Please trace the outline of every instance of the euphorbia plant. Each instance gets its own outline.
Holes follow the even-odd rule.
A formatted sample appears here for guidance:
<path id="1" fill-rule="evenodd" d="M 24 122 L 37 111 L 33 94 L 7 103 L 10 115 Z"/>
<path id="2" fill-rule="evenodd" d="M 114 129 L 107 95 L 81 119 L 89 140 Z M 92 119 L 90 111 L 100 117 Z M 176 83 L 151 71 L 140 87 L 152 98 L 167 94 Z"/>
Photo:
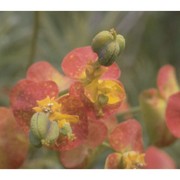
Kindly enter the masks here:
<path id="1" fill-rule="evenodd" d="M 93 38 L 91 46 L 76 48 L 66 55 L 62 61 L 62 69 L 65 75 L 61 74 L 46 61 L 42 61 L 32 64 L 27 71 L 26 78 L 18 82 L 13 88 L 10 95 L 11 107 L 16 121 L 29 137 L 31 143 L 36 147 L 45 147 L 59 152 L 59 158 L 62 165 L 66 168 L 87 168 L 95 158 L 102 146 L 110 148 L 116 152 L 108 155 L 106 159 L 105 168 L 144 168 L 148 167 L 153 168 L 153 166 L 148 166 L 149 158 L 145 158 L 146 152 L 143 146 L 143 141 L 141 125 L 137 120 L 133 119 L 133 114 L 131 114 L 131 109 L 128 109 L 125 89 L 123 85 L 119 80 L 121 71 L 115 61 L 122 52 L 125 46 L 125 40 L 122 35 L 118 34 L 113 29 L 109 31 L 103 31 L 99 33 Z M 117 114 L 123 114 L 121 109 L 129 110 L 122 122 L 118 123 Z M 156 156 L 161 153 L 156 153 Z"/>

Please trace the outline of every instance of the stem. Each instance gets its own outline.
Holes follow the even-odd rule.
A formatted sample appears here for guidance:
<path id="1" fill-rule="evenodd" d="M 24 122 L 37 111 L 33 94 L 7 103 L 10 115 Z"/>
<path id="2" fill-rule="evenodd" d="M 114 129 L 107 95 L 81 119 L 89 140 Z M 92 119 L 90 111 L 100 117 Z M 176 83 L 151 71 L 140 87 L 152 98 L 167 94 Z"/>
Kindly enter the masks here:
<path id="1" fill-rule="evenodd" d="M 101 144 L 101 145 L 108 148 L 112 149 L 109 143 L 105 141 Z"/>
<path id="2" fill-rule="evenodd" d="M 39 24 L 40 12 L 36 11 L 34 13 L 33 22 L 32 37 L 32 39 L 30 47 L 30 54 L 28 62 L 27 68 L 32 64 L 36 53 L 37 42 L 38 36 Z"/>
<path id="3" fill-rule="evenodd" d="M 64 90 L 59 93 L 59 97 L 60 97 L 68 93 L 69 91 L 70 90 L 66 89 Z"/>
<path id="4" fill-rule="evenodd" d="M 141 110 L 142 109 L 138 106 L 136 107 L 134 107 L 126 111 L 120 113 L 115 116 L 118 118 L 122 118 L 122 117 L 127 115 L 139 113 Z"/>

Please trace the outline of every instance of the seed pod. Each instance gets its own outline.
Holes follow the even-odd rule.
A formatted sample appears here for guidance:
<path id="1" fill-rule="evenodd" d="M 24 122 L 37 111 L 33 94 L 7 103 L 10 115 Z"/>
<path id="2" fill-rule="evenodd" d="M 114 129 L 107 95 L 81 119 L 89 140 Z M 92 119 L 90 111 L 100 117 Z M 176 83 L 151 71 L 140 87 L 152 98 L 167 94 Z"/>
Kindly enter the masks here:
<path id="1" fill-rule="evenodd" d="M 55 140 L 59 137 L 59 130 L 58 123 L 56 121 L 52 121 L 50 124 L 50 126 L 47 133 L 46 137 L 41 141 L 42 143 L 47 145 L 52 144 L 56 141 Z"/>
<path id="2" fill-rule="evenodd" d="M 35 146 L 36 147 L 41 147 L 42 145 L 41 140 L 39 139 L 35 136 L 34 135 L 31 130 L 29 136 L 29 137 L 31 144 Z"/>
<path id="3" fill-rule="evenodd" d="M 93 38 L 92 43 L 92 47 L 93 51 L 97 53 L 98 55 L 98 60 L 101 65 L 108 66 L 112 65 L 117 58 L 123 50 L 125 46 L 125 40 L 123 36 L 119 34 L 117 35 L 114 29 L 113 29 L 109 31 L 103 31 L 99 33 Z"/>
<path id="4" fill-rule="evenodd" d="M 46 136 L 47 130 L 50 125 L 50 120 L 49 122 L 48 117 L 46 113 L 40 112 L 38 112 L 34 114 L 31 119 L 31 130 L 35 137 L 39 138 L 40 139 L 44 138 Z"/>
<path id="5" fill-rule="evenodd" d="M 38 147 L 42 145 L 42 144 L 49 145 L 53 143 L 59 136 L 59 130 L 58 123 L 55 121 L 50 121 L 48 118 L 47 114 L 42 112 L 38 112 L 33 115 L 31 119 L 31 127 L 30 136 L 30 140 L 33 145 Z"/>

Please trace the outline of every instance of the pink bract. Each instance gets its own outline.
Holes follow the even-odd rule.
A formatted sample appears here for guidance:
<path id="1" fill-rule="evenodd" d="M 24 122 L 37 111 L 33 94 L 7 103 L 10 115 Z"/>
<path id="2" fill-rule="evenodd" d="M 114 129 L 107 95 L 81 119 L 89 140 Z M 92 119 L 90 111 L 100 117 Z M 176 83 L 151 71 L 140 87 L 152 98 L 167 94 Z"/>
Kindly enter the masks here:
<path id="1" fill-rule="evenodd" d="M 177 93 L 171 96 L 170 97 L 168 101 L 167 107 L 166 110 L 166 122 L 168 127 L 171 132 L 175 137 L 180 138 L 180 92 Z"/>
<path id="2" fill-rule="evenodd" d="M 129 151 L 133 150 L 138 152 L 142 152 L 143 151 L 143 147 L 142 132 L 141 126 L 136 120 L 132 119 L 128 120 L 119 124 L 112 132 L 109 138 L 109 141 L 113 149 L 118 152 Z"/>
<path id="3" fill-rule="evenodd" d="M 153 146 L 151 146 L 146 150 L 145 159 L 146 165 L 146 169 L 174 169 L 176 166 L 174 161 L 173 160 L 168 154 L 161 150 Z"/>
<path id="4" fill-rule="evenodd" d="M 62 91 L 68 88 L 69 88 L 70 84 L 71 84 L 72 80 L 71 80 L 67 77 L 61 74 L 49 63 L 45 61 L 40 61 L 31 65 L 28 69 L 26 78 L 35 82 L 48 81 L 54 81 L 57 85 L 58 86 L 60 91 Z"/>
<path id="5" fill-rule="evenodd" d="M 26 158 L 28 153 L 28 149 L 29 147 L 28 138 L 24 133 L 18 126 L 13 116 L 11 109 L 3 107 L 0 107 L 0 168 L 6 168 L 4 169 L 15 168 L 20 168 L 21 164 L 22 165 Z"/>
<path id="6" fill-rule="evenodd" d="M 47 97 L 47 96 L 51 97 L 55 97 L 58 95 L 59 91 L 57 85 L 52 81 L 46 81 L 36 82 L 29 80 L 24 79 L 24 80 L 19 81 L 13 88 L 10 94 L 11 108 L 12 106 L 13 113 L 18 123 L 24 130 L 24 131 L 28 133 L 29 129 L 30 121 L 32 116 L 34 112 L 32 108 L 36 106 L 37 104 L 36 100 L 41 100 Z"/>

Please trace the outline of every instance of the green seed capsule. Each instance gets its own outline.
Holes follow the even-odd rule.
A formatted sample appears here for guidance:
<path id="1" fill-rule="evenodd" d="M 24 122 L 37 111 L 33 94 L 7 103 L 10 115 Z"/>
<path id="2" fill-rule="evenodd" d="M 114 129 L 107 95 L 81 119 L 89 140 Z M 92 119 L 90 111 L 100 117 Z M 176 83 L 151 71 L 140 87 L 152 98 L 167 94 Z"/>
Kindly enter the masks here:
<path id="1" fill-rule="evenodd" d="M 116 33 L 114 29 L 113 29 L 109 31 L 103 31 L 99 33 L 93 38 L 92 43 L 92 47 L 93 51 L 97 53 L 98 55 L 98 60 L 100 64 L 104 66 L 108 66 L 112 65 L 117 58 L 123 50 L 125 46 L 125 40 L 123 36 L 118 34 L 118 36 Z"/>
<path id="2" fill-rule="evenodd" d="M 45 137 L 42 141 L 42 143 L 47 144 L 47 145 L 52 144 L 56 141 L 59 136 L 59 127 L 57 122 L 53 121 L 52 121 L 49 128 L 47 133 L 46 138 Z"/>
<path id="3" fill-rule="evenodd" d="M 50 121 L 48 118 L 47 114 L 42 112 L 38 112 L 34 114 L 31 119 L 30 130 L 30 140 L 33 145 L 38 146 L 41 144 L 44 144 L 49 145 L 53 143 L 59 136 L 59 130 L 58 123 L 55 121 Z"/>
<path id="4" fill-rule="evenodd" d="M 30 123 L 32 133 L 38 138 L 41 139 L 46 137 L 47 131 L 50 125 L 50 120 L 49 122 L 48 117 L 46 113 L 40 112 L 38 112 L 34 114 L 31 119 L 31 125 Z"/>
<path id="5" fill-rule="evenodd" d="M 31 144 L 35 146 L 36 147 L 40 148 L 42 145 L 41 140 L 39 139 L 35 136 L 34 135 L 31 130 L 29 136 L 29 137 Z"/>

